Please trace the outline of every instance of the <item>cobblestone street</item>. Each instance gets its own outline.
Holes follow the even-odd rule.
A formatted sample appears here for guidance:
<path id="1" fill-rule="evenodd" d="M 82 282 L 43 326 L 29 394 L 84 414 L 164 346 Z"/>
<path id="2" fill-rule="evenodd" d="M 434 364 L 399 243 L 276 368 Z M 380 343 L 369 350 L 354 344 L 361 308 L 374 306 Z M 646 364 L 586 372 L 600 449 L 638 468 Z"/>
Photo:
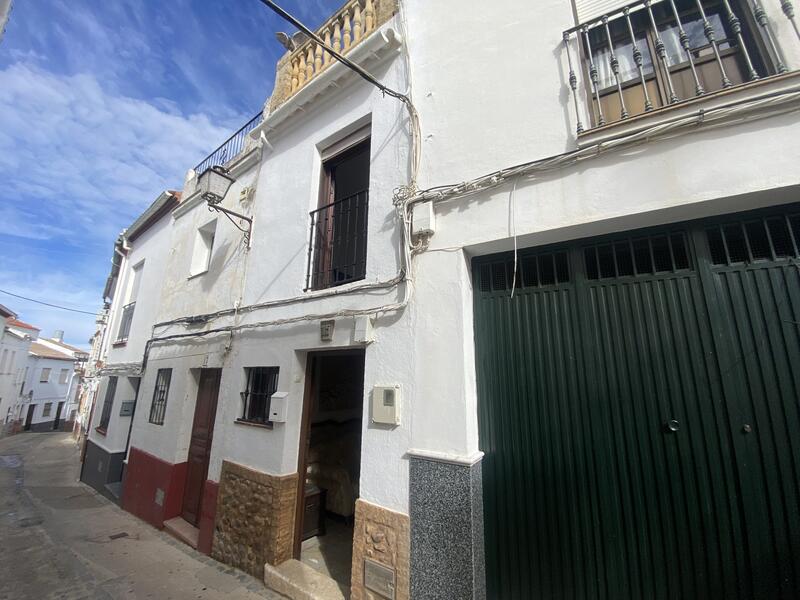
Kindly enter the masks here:
<path id="1" fill-rule="evenodd" d="M 78 449 L 68 433 L 28 433 L 0 439 L 0 595 L 0 599 L 154 598 L 160 600 L 190 598 L 279 599 L 256 579 L 212 560 L 135 518 L 78 481 Z"/>

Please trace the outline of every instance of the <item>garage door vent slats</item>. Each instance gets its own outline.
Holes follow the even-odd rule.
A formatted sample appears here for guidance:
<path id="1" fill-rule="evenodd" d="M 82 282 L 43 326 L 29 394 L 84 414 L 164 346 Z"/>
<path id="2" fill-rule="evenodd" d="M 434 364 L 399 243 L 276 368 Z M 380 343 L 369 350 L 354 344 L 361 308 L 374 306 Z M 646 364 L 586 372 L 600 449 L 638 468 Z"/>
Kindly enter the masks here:
<path id="1" fill-rule="evenodd" d="M 587 278 L 591 280 L 670 273 L 690 269 L 690 264 L 685 233 L 676 232 L 668 235 L 659 235 L 643 238 L 618 240 L 604 244 L 585 248 L 584 255 Z"/>
<path id="2" fill-rule="evenodd" d="M 764 261 L 771 261 L 798 257 L 798 240 L 800 240 L 800 215 L 787 216 L 783 215 L 749 221 L 729 223 L 708 228 L 706 232 L 713 265 L 731 265 Z"/>
<path id="3" fill-rule="evenodd" d="M 501 292 L 510 290 L 513 284 L 518 288 L 538 288 L 566 283 L 570 281 L 568 260 L 566 251 L 535 255 L 520 255 L 517 261 L 518 273 L 514 284 L 514 260 L 481 265 L 479 288 L 481 292 Z"/>

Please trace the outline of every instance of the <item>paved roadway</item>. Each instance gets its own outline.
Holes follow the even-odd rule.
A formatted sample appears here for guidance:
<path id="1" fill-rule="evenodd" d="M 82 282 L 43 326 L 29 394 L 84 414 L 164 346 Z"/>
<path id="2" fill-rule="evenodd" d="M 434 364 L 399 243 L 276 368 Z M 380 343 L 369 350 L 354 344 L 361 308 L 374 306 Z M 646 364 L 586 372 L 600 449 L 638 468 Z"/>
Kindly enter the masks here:
<path id="1" fill-rule="evenodd" d="M 0 600 L 91 599 L 195 599 L 230 598 L 236 600 L 278 599 L 283 597 L 269 592 L 257 579 L 208 558 L 130 515 L 77 480 L 79 467 L 77 446 L 68 433 L 25 433 L 0 439 Z"/>

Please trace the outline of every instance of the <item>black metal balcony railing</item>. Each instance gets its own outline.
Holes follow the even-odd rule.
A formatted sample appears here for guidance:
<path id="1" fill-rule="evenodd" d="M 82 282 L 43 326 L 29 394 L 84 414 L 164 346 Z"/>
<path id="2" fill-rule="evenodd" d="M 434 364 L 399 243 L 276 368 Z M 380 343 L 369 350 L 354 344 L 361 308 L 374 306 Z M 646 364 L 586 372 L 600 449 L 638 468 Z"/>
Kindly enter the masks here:
<path id="1" fill-rule="evenodd" d="M 237 156 L 242 152 L 245 146 L 246 137 L 255 127 L 259 125 L 262 119 L 262 113 L 260 112 L 249 121 L 224 142 L 195 167 L 195 172 L 199 175 L 209 168 L 215 165 L 223 165 Z"/>
<path id="2" fill-rule="evenodd" d="M 136 303 L 133 302 L 123 306 L 120 324 L 118 331 L 116 342 L 126 342 L 129 336 Z"/>
<path id="3" fill-rule="evenodd" d="M 702 96 L 708 93 L 782 73 L 788 70 L 760 0 L 638 0 L 565 31 L 563 37 L 569 72 L 567 82 L 570 89 L 576 115 L 576 128 L 579 132 Z M 781 8 L 800 40 L 800 34 L 791 0 L 780 0 Z M 579 82 L 586 91 L 588 114 L 583 114 Z M 577 50 L 581 60 L 573 58 Z"/>
<path id="4" fill-rule="evenodd" d="M 362 279 L 366 273 L 367 228 L 368 210 L 368 189 L 310 212 L 311 217 L 306 285 L 306 290 L 322 289 Z"/>

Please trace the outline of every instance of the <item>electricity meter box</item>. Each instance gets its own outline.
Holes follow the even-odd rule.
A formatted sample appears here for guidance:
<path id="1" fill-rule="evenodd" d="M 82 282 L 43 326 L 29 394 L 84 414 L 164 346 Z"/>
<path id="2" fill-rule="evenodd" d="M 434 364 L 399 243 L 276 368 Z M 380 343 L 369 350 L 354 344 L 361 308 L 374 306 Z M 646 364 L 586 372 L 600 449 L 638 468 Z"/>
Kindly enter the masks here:
<path id="1" fill-rule="evenodd" d="M 400 403 L 401 397 L 399 384 L 392 386 L 375 386 L 372 391 L 371 414 L 372 423 L 395 426 L 400 425 Z"/>
<path id="2" fill-rule="evenodd" d="M 269 413 L 269 420 L 274 423 L 285 423 L 287 419 L 288 407 L 288 392 L 276 392 L 271 397 Z"/>

